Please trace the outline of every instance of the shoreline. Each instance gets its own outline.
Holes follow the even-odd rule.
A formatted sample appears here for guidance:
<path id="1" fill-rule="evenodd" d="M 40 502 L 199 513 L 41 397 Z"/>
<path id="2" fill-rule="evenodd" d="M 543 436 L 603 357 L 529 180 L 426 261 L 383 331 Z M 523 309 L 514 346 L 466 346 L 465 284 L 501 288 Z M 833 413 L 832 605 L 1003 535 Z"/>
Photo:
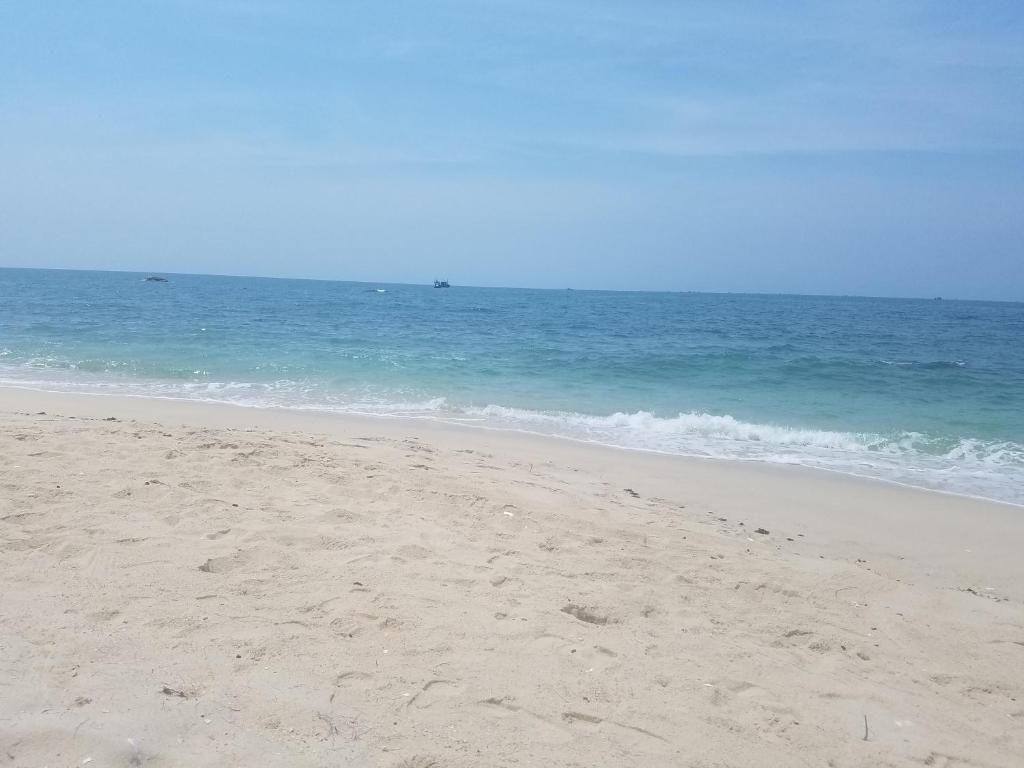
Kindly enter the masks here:
<path id="1" fill-rule="evenodd" d="M 7 393 L 25 393 L 30 408 L 33 396 L 64 398 L 91 397 L 130 401 L 150 401 L 185 407 L 195 406 L 201 409 L 237 409 L 250 412 L 276 414 L 312 415 L 327 419 L 344 419 L 431 424 L 454 429 L 481 430 L 500 434 L 519 435 L 533 439 L 561 441 L 582 446 L 591 446 L 608 450 L 675 458 L 685 461 L 704 461 L 726 465 L 732 464 L 764 466 L 786 471 L 821 473 L 848 478 L 871 484 L 880 484 L 1024 510 L 1024 503 L 916 484 L 899 480 L 859 473 L 851 470 L 805 464 L 798 461 L 788 462 L 737 456 L 713 456 L 694 453 L 676 453 L 657 449 L 608 443 L 564 434 L 540 432 L 518 427 L 489 425 L 481 418 L 478 423 L 436 416 L 349 411 L 345 412 L 299 406 L 253 405 L 242 402 L 222 401 L 160 395 L 86 391 L 75 392 L 42 389 L 6 382 L 0 385 L 0 406 Z M 271 423 L 280 424 L 281 420 L 274 418 Z"/>
<path id="2" fill-rule="evenodd" d="M 343 764 L 369 768 L 476 768 L 481 765 L 544 764 L 553 768 L 726 765 L 916 766 L 946 762 L 1010 768 L 1024 748 L 1024 567 L 1018 555 L 1024 524 L 1019 508 L 802 468 L 680 457 L 437 422 L 242 408 L 180 401 L 0 390 L 0 576 L 7 585 L 0 631 L 0 735 L 18 765 L 65 764 L 217 765 L 254 763 L 269 766 Z"/>
<path id="3" fill-rule="evenodd" d="M 1009 577 L 1016 541 L 1024 541 L 1024 515 L 1016 505 L 809 467 L 642 451 L 559 437 L 425 419 L 270 408 L 234 407 L 230 404 L 91 393 L 49 393 L 0 387 L 0 414 L 11 410 L 12 400 L 23 413 L 59 409 L 67 416 L 97 420 L 112 416 L 159 424 L 233 430 L 312 434 L 339 440 L 365 433 L 392 440 L 408 438 L 431 440 L 451 451 L 465 444 L 501 453 L 516 461 L 576 464 L 615 478 L 619 486 L 630 487 L 642 478 L 657 496 L 671 497 L 682 486 L 696 494 L 702 507 L 731 510 L 730 518 L 758 518 L 760 527 L 816 533 L 815 539 L 842 556 L 866 551 L 896 563 L 898 558 L 921 574 L 942 573 L 948 565 L 981 590 L 999 582 L 1003 591 L 1024 598 L 1024 578 L 1018 588 Z M 953 541 L 965 542 L 964 547 L 949 547 Z M 896 517 L 885 511 L 891 508 L 900 509 Z"/>

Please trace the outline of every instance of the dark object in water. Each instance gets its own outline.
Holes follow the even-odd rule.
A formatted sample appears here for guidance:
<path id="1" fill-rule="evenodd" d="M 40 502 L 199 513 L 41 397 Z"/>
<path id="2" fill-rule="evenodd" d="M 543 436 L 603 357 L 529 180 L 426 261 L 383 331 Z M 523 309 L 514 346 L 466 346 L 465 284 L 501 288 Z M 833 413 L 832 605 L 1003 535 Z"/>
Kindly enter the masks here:
<path id="1" fill-rule="evenodd" d="M 144 280 L 148 282 L 169 282 L 166 278 L 158 276 L 147 276 Z"/>
<path id="2" fill-rule="evenodd" d="M 434 288 L 448 288 L 451 286 L 447 280 L 442 280 L 440 281 L 435 279 L 434 284 Z"/>

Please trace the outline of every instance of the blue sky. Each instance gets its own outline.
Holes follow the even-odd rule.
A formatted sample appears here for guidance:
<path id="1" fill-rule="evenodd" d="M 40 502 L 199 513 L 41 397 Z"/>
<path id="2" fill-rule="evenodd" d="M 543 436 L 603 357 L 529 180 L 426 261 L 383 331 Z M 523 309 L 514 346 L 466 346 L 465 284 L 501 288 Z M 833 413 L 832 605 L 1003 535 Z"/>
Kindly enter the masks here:
<path id="1" fill-rule="evenodd" d="M 208 272 L 426 283 L 441 274 L 460 284 L 969 297 L 1024 300 L 1024 4 L 1017 2 L 747 2 L 435 0 L 429 3 L 166 0 L 95 2 L 5 0 L 0 12 L 0 265 Z"/>

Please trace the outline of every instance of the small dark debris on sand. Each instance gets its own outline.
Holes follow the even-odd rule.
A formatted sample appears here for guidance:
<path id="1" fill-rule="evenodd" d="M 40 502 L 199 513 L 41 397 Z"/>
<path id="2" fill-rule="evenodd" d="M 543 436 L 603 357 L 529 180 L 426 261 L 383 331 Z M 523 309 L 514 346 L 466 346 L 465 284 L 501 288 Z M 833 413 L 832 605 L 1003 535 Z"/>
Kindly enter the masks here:
<path id="1" fill-rule="evenodd" d="M 767 535 L 770 533 L 767 529 L 761 528 L 758 528 L 754 531 L 756 534 Z"/>
<path id="2" fill-rule="evenodd" d="M 1008 600 L 1008 598 L 1004 598 L 990 593 L 988 590 L 984 591 L 979 591 L 972 587 L 959 588 L 959 591 L 965 592 L 980 597 L 998 602 L 1004 602 Z"/>
<path id="3" fill-rule="evenodd" d="M 180 690 L 172 688 L 168 686 L 163 686 L 160 692 L 165 695 L 178 697 L 183 698 L 187 698 L 187 694 Z"/>
<path id="4" fill-rule="evenodd" d="M 624 491 L 634 498 L 640 498 L 640 496 L 636 491 L 631 488 L 625 488 Z"/>

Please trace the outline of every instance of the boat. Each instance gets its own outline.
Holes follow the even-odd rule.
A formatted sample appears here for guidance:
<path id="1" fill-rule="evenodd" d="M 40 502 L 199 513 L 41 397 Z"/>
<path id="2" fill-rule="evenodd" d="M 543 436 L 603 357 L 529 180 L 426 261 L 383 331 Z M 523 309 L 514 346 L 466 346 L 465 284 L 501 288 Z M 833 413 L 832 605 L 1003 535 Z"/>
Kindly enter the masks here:
<path id="1" fill-rule="evenodd" d="M 143 281 L 150 282 L 169 282 L 166 278 L 158 276 L 147 276 Z"/>
<path id="2" fill-rule="evenodd" d="M 436 280 L 435 278 L 434 284 L 434 288 L 450 288 L 450 283 L 446 280 Z"/>

